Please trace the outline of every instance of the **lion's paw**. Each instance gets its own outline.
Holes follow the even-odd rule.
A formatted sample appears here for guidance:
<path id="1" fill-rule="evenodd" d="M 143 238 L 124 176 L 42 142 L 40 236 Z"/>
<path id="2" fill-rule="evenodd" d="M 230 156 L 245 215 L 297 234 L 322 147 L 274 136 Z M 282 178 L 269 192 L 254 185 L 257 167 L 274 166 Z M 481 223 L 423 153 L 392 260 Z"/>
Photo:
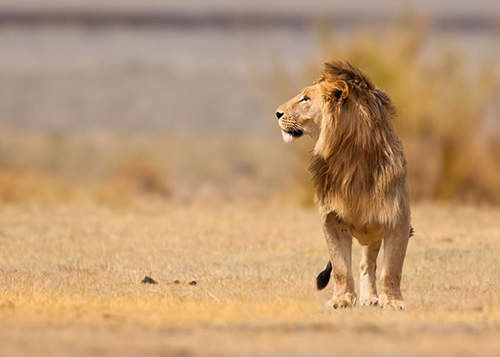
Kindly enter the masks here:
<path id="1" fill-rule="evenodd" d="M 397 310 L 401 311 L 405 309 L 405 305 L 403 300 L 395 299 L 386 299 L 385 301 L 383 300 L 380 301 L 380 304 L 381 308 L 388 309 Z"/>
<path id="2" fill-rule="evenodd" d="M 363 306 L 376 306 L 379 304 L 379 300 L 377 296 L 371 296 L 373 297 L 364 298 L 360 299 L 360 305 Z"/>
<path id="3" fill-rule="evenodd" d="M 351 308 L 353 307 L 352 303 L 344 299 L 330 299 L 325 303 L 325 307 L 329 308 L 330 309 L 338 309 Z"/>
<path id="4" fill-rule="evenodd" d="M 329 308 L 330 309 L 337 309 L 352 308 L 355 304 L 356 300 L 356 296 L 355 295 L 347 292 L 343 298 L 333 298 L 329 300 L 325 303 L 325 307 Z"/>

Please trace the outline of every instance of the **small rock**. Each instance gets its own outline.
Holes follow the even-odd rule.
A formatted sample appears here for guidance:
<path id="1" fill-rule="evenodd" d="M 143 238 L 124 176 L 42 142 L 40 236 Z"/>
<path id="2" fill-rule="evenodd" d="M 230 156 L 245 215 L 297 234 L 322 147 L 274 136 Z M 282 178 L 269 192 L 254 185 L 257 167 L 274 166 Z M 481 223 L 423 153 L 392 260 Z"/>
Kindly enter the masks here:
<path id="1" fill-rule="evenodd" d="M 174 280 L 173 284 L 174 282 L 174 284 L 178 284 L 181 282 L 178 280 Z"/>
<path id="2" fill-rule="evenodd" d="M 141 283 L 146 284 L 157 284 L 159 283 L 150 277 L 149 276 L 145 276 L 141 282 Z"/>
<path id="3" fill-rule="evenodd" d="M 193 285 L 191 286 L 197 285 L 197 282 L 193 280 L 194 281 L 189 282 L 189 285 Z"/>

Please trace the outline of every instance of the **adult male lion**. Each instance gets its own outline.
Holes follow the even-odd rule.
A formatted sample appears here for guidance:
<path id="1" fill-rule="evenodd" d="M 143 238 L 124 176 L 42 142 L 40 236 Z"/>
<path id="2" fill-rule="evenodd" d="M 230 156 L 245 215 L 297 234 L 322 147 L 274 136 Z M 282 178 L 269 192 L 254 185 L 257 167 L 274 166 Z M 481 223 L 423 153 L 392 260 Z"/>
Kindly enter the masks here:
<path id="1" fill-rule="evenodd" d="M 285 142 L 290 142 L 306 133 L 316 140 L 310 169 L 315 187 L 315 201 L 319 207 L 325 236 L 331 259 L 326 269 L 318 277 L 318 290 L 327 285 L 333 265 L 333 274 L 335 285 L 332 299 L 326 302 L 326 307 L 341 308 L 352 307 L 357 303 L 351 264 L 351 248 L 353 235 L 363 246 L 363 254 L 360 267 L 360 305 L 378 305 L 398 309 L 405 309 L 400 287 L 403 264 L 410 232 L 410 210 L 406 176 L 406 162 L 401 142 L 392 124 L 395 108 L 387 94 L 381 89 L 376 87 L 368 76 L 349 64 L 338 61 L 326 62 L 323 73 L 310 86 L 303 89 L 301 93 L 279 107 L 276 112 Z M 381 275 L 381 292 L 379 298 L 376 287 L 376 260 L 383 240 L 384 244 L 384 257 Z"/>

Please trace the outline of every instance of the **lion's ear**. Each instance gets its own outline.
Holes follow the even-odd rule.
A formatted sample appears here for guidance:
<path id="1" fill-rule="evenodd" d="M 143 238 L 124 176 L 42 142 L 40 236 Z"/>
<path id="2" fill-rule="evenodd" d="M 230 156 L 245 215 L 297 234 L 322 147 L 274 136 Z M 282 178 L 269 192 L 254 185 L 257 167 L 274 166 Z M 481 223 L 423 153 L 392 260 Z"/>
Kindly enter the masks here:
<path id="1" fill-rule="evenodd" d="M 346 82 L 342 80 L 338 80 L 334 82 L 334 84 L 332 94 L 332 99 L 340 103 L 344 102 L 347 98 L 349 94 L 349 88 Z"/>
<path id="2" fill-rule="evenodd" d="M 349 88 L 346 82 L 342 80 L 337 80 L 333 82 L 322 82 L 322 89 L 325 96 L 328 100 L 333 102 L 342 103 L 346 100 L 349 94 Z"/>

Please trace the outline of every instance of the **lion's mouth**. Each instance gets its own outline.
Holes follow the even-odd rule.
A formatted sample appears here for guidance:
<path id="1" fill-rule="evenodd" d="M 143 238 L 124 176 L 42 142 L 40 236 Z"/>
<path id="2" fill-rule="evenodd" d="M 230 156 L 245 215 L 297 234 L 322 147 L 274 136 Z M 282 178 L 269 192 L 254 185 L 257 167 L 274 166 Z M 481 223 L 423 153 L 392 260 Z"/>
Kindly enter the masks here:
<path id="1" fill-rule="evenodd" d="M 286 143 L 290 143 L 295 139 L 303 135 L 304 133 L 305 132 L 301 129 L 290 129 L 288 130 L 282 130 L 282 132 L 283 138 Z"/>
<path id="2" fill-rule="evenodd" d="M 303 135 L 304 133 L 305 132 L 301 129 L 291 129 L 286 132 L 291 135 L 295 138 L 297 138 Z"/>

